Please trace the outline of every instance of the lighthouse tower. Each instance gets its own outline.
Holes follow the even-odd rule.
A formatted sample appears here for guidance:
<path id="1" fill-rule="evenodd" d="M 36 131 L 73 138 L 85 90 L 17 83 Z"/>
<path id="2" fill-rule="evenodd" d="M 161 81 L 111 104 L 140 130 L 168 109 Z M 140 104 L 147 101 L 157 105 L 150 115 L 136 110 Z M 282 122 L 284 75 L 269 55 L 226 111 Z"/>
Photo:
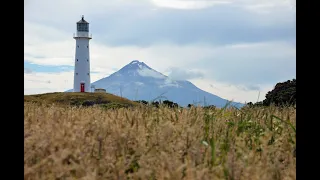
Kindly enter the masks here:
<path id="1" fill-rule="evenodd" d="M 84 20 L 84 16 L 83 15 L 81 20 L 77 22 L 77 31 L 73 36 L 76 41 L 75 58 L 74 79 L 74 84 L 73 91 L 76 92 L 90 92 L 90 67 L 89 46 L 89 40 L 93 38 L 89 34 L 89 24 L 88 22 Z"/>

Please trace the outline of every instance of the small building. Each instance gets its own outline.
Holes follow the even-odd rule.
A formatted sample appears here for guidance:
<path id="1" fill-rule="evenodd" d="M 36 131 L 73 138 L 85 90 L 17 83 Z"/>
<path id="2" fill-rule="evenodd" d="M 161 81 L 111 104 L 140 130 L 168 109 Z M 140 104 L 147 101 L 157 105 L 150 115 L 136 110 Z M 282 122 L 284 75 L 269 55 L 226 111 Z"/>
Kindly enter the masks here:
<path id="1" fill-rule="evenodd" d="M 96 93 L 106 93 L 106 89 L 101 88 L 97 88 L 93 91 Z"/>

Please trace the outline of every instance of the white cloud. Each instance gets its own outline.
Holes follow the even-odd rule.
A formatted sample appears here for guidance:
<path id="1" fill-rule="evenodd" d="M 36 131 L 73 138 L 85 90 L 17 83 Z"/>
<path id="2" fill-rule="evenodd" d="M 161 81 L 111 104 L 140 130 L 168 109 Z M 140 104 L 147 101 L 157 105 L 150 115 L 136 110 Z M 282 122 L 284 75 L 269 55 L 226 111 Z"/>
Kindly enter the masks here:
<path id="1" fill-rule="evenodd" d="M 73 83 L 73 74 L 72 70 L 67 72 L 55 73 L 43 73 L 35 72 L 31 74 L 24 74 L 24 94 L 33 94 L 51 92 L 61 92 L 73 86 L 72 81 Z M 50 81 L 50 83 L 47 82 Z"/>
<path id="2" fill-rule="evenodd" d="M 171 78 L 177 80 L 187 80 L 201 78 L 204 76 L 204 72 L 200 71 L 202 70 L 194 69 L 188 70 L 175 67 L 169 70 L 168 75 Z"/>
<path id="3" fill-rule="evenodd" d="M 194 80 L 189 80 L 198 87 L 201 87 L 201 89 L 208 92 L 227 99 L 230 100 L 237 102 L 245 103 L 246 102 L 251 102 L 255 103 L 258 100 L 260 101 L 264 99 L 267 92 L 273 89 L 274 85 L 272 84 L 267 84 L 261 85 L 260 90 L 253 90 L 248 88 L 247 89 L 245 85 L 238 86 L 226 83 L 215 81 L 211 79 L 198 79 Z M 259 91 L 260 91 L 260 95 L 259 100 L 258 97 L 259 95 Z"/>
<path id="4" fill-rule="evenodd" d="M 24 54 L 25 54 L 24 58 L 30 62 L 37 64 L 46 65 L 73 65 L 74 47 L 74 41 L 71 36 L 64 32 L 55 28 L 48 26 L 41 25 L 37 23 L 31 23 L 25 20 L 24 32 L 25 36 L 24 37 Z"/>
<path id="5" fill-rule="evenodd" d="M 25 73 L 24 76 L 24 93 L 25 95 L 30 94 L 37 94 L 51 92 L 63 92 L 69 89 L 73 89 L 73 71 L 65 71 L 67 72 L 51 73 L 37 72 L 29 73 Z M 92 82 L 93 81 L 95 81 L 104 77 L 104 74 L 100 73 L 91 73 Z"/>
<path id="6" fill-rule="evenodd" d="M 179 87 L 179 84 L 174 80 L 168 77 L 165 79 L 165 80 L 163 85 L 160 85 L 161 89 L 163 87 L 168 87 L 172 86 L 175 87 Z"/>

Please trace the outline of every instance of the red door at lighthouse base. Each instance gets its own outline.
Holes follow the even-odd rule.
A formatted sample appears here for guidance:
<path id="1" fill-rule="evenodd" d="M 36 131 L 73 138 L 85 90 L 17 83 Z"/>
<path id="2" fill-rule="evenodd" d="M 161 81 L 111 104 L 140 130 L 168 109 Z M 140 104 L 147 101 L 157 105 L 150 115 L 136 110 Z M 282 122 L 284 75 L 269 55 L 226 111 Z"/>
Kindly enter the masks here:
<path id="1" fill-rule="evenodd" d="M 81 83 L 80 86 L 80 92 L 85 92 L 85 83 Z"/>

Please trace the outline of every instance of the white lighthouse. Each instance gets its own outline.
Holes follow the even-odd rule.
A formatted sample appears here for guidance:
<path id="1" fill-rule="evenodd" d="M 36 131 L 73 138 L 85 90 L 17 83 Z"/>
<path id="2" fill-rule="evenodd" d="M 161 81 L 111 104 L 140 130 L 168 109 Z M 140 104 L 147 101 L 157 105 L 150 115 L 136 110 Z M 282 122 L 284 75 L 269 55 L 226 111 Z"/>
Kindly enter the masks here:
<path id="1" fill-rule="evenodd" d="M 89 40 L 93 38 L 89 34 L 89 24 L 88 22 L 84 20 L 84 16 L 82 16 L 82 19 L 78 22 L 77 23 L 77 31 L 74 35 L 74 39 L 76 40 L 75 59 L 74 78 L 74 82 L 73 91 L 76 92 L 90 92 L 90 66 L 89 45 Z"/>

